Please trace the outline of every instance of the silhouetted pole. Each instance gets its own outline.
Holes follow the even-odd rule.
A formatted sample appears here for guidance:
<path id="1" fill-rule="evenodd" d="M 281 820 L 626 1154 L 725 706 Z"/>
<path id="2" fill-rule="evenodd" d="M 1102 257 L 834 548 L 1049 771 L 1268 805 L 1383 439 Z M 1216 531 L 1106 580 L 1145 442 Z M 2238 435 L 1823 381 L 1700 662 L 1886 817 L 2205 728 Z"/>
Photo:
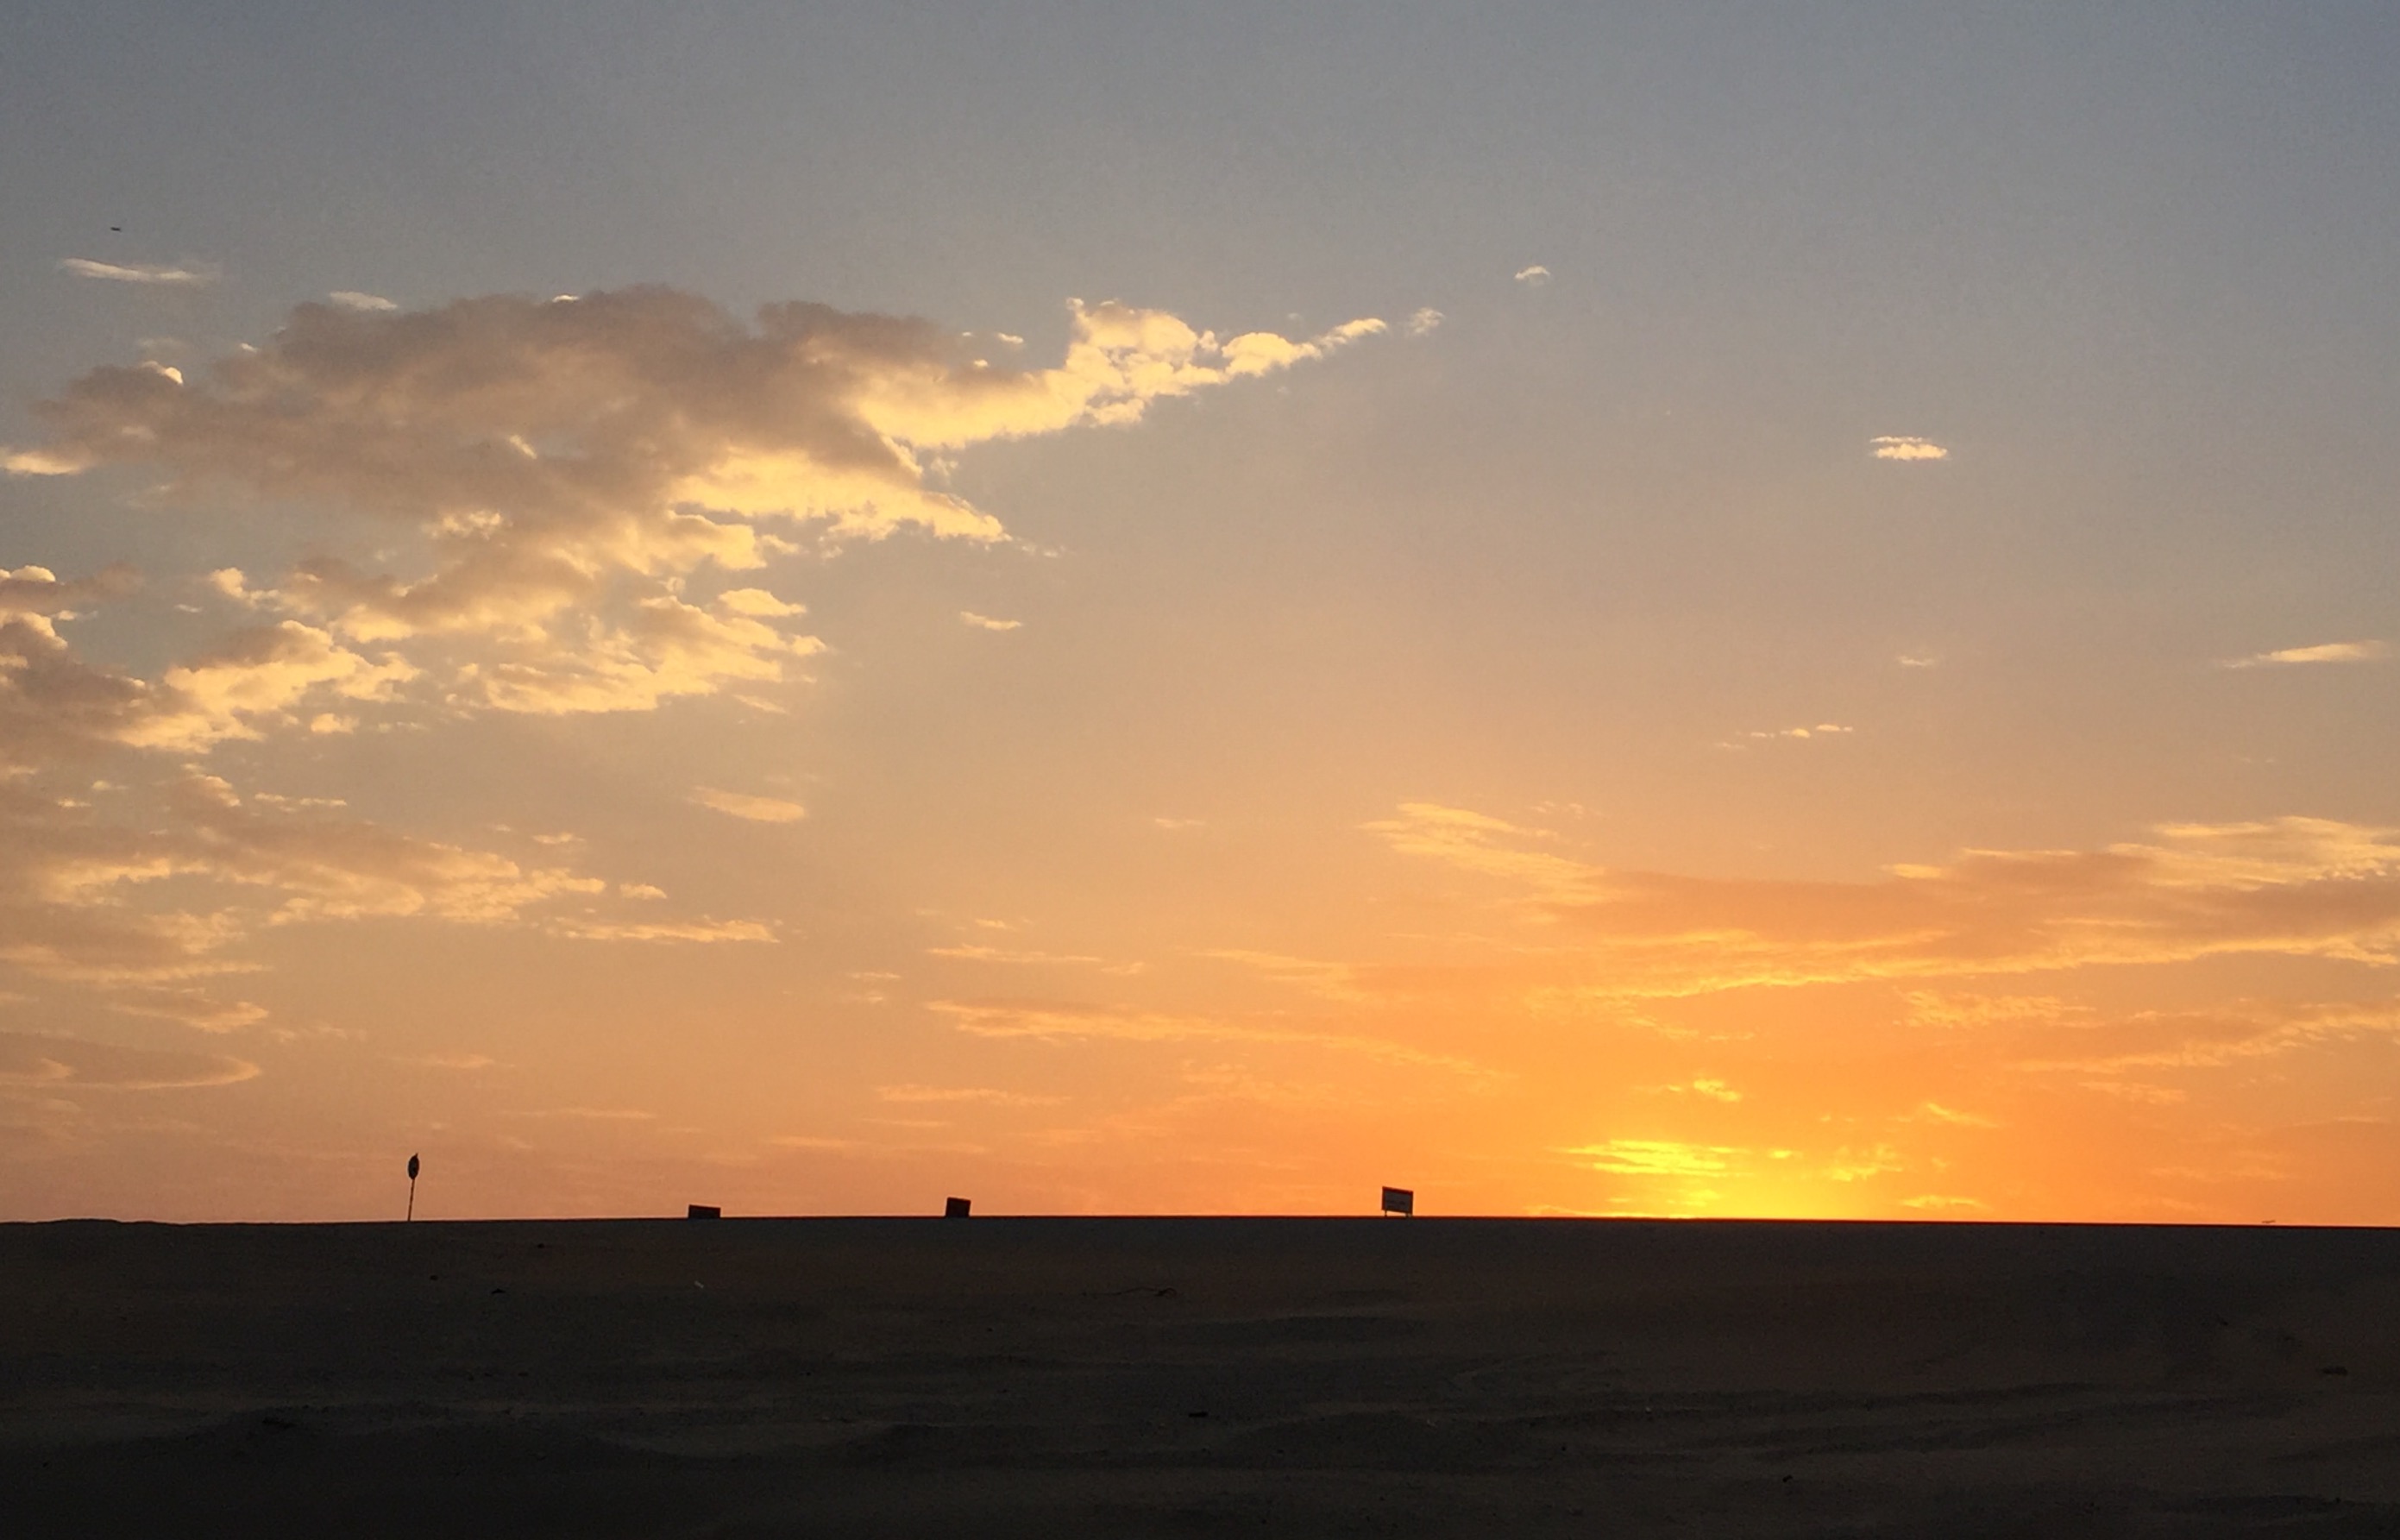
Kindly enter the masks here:
<path id="1" fill-rule="evenodd" d="M 413 1222 L 414 1189 L 419 1173 L 420 1165 L 418 1156 L 413 1152 L 407 1163 L 406 1169 L 409 1179 L 409 1191 L 407 1211 L 404 1222 Z"/>

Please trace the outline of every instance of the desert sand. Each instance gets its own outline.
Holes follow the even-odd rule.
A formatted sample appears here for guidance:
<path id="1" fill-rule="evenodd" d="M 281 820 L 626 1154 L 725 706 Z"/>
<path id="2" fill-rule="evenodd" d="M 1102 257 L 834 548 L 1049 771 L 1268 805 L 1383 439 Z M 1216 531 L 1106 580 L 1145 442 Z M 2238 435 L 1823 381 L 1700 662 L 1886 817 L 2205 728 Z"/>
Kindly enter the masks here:
<path id="1" fill-rule="evenodd" d="M 0 1226 L 0 1531 L 14 1536 L 2022 1535 L 2400 1535 L 2400 1232 L 2339 1230 L 1425 1220 L 738 1220 L 182 1227 L 88 1222 Z"/>

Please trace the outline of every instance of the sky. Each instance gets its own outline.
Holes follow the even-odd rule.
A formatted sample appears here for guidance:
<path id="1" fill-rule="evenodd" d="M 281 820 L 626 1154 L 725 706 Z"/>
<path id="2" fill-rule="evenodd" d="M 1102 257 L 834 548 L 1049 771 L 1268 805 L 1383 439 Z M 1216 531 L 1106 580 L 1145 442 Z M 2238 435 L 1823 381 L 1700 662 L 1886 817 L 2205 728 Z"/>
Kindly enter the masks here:
<path id="1" fill-rule="evenodd" d="M 1360 1213 L 1405 1185 L 1421 1213 L 2322 1223 L 2400 1222 L 2400 713 L 2394 713 L 2400 324 L 2400 16 L 2386 6 L 1718 4 L 131 5 L 104 0 L 12 12 L 0 72 L 0 1219 L 395 1219 L 417 1152 L 420 1217 L 939 1212 Z"/>

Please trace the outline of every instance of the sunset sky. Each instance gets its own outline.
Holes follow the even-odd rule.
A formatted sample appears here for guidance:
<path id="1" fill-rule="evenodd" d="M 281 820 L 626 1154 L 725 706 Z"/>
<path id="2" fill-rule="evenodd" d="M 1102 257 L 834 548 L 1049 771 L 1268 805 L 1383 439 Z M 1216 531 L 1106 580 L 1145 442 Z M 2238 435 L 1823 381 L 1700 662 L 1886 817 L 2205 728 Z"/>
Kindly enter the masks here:
<path id="1" fill-rule="evenodd" d="M 419 1152 L 418 1216 L 911 1212 L 1367 1212 L 1383 1182 L 1416 1188 L 1420 1213 L 2400 1222 L 2400 13 L 2387 4 L 1875 5 L 129 5 L 102 0 L 13 17 L 0 73 L 0 1218 L 396 1219 Z"/>

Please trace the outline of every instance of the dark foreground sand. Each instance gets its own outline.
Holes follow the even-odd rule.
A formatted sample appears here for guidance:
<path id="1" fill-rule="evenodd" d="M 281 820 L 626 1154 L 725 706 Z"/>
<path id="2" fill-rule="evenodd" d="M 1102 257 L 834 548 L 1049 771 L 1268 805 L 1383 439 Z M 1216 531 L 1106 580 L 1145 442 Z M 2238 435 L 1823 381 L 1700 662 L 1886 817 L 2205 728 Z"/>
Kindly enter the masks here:
<path id="1" fill-rule="evenodd" d="M 552 1222 L 298 1227 L 0 1226 L 0 1533 L 12 1536 L 747 1535 L 2400 1535 L 2400 1232 L 1437 1220 L 975 1220 Z"/>

